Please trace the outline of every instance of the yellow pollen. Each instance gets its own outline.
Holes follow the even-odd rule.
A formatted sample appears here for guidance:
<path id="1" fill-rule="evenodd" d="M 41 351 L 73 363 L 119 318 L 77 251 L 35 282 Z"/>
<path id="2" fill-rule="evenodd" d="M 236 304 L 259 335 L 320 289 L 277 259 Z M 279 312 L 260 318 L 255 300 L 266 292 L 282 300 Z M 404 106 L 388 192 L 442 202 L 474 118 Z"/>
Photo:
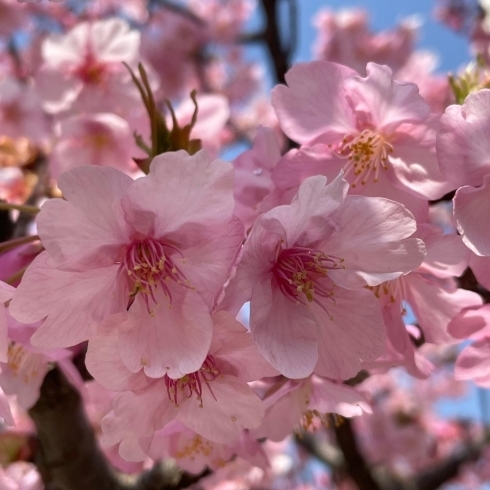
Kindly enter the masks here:
<path id="1" fill-rule="evenodd" d="M 302 431 L 314 432 L 321 427 L 325 428 L 329 428 L 333 426 L 338 427 L 343 423 L 343 418 L 337 414 L 329 413 L 321 413 L 316 410 L 307 410 L 303 415 L 298 425 L 294 430 L 296 434 L 300 435 Z"/>
<path id="2" fill-rule="evenodd" d="M 175 454 L 175 458 L 178 459 L 186 458 L 188 457 L 192 459 L 195 455 L 202 455 L 207 457 L 212 453 L 213 449 L 213 444 L 209 441 L 203 440 L 201 436 L 197 435 L 176 453 Z"/>
<path id="3" fill-rule="evenodd" d="M 381 133 L 366 129 L 356 136 L 350 137 L 345 137 L 339 147 L 335 151 L 338 155 L 347 159 L 348 161 L 344 167 L 345 175 L 353 174 L 351 185 L 354 189 L 358 184 L 365 185 L 372 179 L 373 184 L 379 181 L 379 173 L 381 169 L 388 170 L 388 161 L 390 155 L 393 151 L 393 147 L 388 141 L 386 136 Z"/>
<path id="4" fill-rule="evenodd" d="M 36 353 L 27 351 L 22 345 L 14 342 L 12 342 L 8 348 L 8 357 L 7 364 L 13 372 L 15 376 L 21 379 L 26 384 L 27 384 L 40 373 L 44 359 L 43 355 Z"/>

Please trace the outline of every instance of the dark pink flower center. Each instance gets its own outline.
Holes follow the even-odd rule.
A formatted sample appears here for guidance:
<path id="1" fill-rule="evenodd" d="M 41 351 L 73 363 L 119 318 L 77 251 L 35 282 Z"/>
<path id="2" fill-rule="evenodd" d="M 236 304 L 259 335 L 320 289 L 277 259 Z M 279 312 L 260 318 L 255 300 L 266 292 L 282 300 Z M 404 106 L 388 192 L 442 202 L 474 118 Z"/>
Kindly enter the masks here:
<path id="1" fill-rule="evenodd" d="M 381 133 L 368 129 L 366 129 L 356 136 L 352 135 L 344 137 L 342 141 L 334 150 L 337 155 L 347 159 L 348 163 L 344 166 L 345 176 L 347 178 L 353 174 L 349 180 L 354 189 L 358 184 L 365 185 L 372 177 L 372 182 L 376 183 L 379 178 L 379 173 L 381 169 L 388 170 L 389 156 L 393 151 L 393 147 L 388 141 L 387 137 Z"/>
<path id="2" fill-rule="evenodd" d="M 342 260 L 335 257 L 331 257 L 319 251 L 307 248 L 299 247 L 295 247 L 287 249 L 282 249 L 279 243 L 276 261 L 272 271 L 274 277 L 280 290 L 287 298 L 296 303 L 307 304 L 307 302 L 314 302 L 318 303 L 318 296 L 322 298 L 332 298 L 334 284 L 327 278 L 328 270 L 342 267 Z"/>
<path id="3" fill-rule="evenodd" d="M 188 399 L 196 395 L 200 407 L 202 407 L 202 395 L 205 384 L 215 399 L 210 384 L 213 381 L 221 374 L 212 356 L 207 356 L 202 366 L 198 371 L 188 374 L 181 378 L 177 379 L 172 379 L 165 375 L 165 381 L 169 400 L 177 406 L 179 405 L 179 399 Z"/>
<path id="4" fill-rule="evenodd" d="M 169 244 L 150 239 L 146 239 L 135 243 L 128 247 L 124 258 L 123 265 L 126 270 L 130 283 L 131 297 L 139 293 L 143 293 L 148 310 L 151 314 L 149 299 L 150 297 L 156 305 L 155 293 L 158 287 L 161 287 L 166 297 L 172 302 L 171 291 L 169 287 L 169 282 L 173 282 L 186 287 L 190 287 L 190 284 L 185 275 L 175 262 L 173 257 L 176 253 L 183 257 L 177 247 Z"/>
<path id="5" fill-rule="evenodd" d="M 77 67 L 75 71 L 75 75 L 86 84 L 93 85 L 100 85 L 105 82 L 109 71 L 108 69 L 108 65 L 97 60 L 95 56 L 89 51 L 86 55 L 84 60 L 82 64 Z"/>

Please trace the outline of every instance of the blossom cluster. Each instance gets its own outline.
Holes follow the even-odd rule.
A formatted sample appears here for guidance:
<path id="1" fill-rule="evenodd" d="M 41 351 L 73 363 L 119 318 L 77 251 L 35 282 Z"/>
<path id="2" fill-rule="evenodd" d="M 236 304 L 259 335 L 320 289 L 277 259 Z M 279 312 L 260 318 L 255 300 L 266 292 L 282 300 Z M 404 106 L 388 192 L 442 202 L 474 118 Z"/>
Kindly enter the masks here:
<path id="1" fill-rule="evenodd" d="M 14 230 L 0 242 L 0 414 L 16 449 L 4 457 L 15 462 L 32 425 L 17 412 L 35 407 L 44 377 L 56 365 L 80 391 L 107 458 L 123 472 L 137 472 L 150 461 L 174 458 L 184 470 L 195 473 L 229 464 L 231 476 L 217 472 L 212 478 L 251 478 L 256 467 L 267 482 L 268 461 L 291 433 L 318 430 L 344 418 L 356 418 L 369 459 L 381 458 L 399 472 L 405 463 L 417 470 L 437 439 L 426 434 L 432 419 L 420 409 L 427 384 L 438 375 L 442 354 L 461 339 L 474 341 L 457 357 L 455 378 L 490 387 L 490 309 L 484 303 L 484 288 L 490 288 L 490 89 L 485 86 L 485 66 L 472 67 L 452 84 L 434 72 L 434 55 L 414 49 L 417 28 L 412 18 L 388 32 L 371 33 L 367 15 L 361 11 L 321 12 L 314 21 L 319 31 L 314 60 L 293 65 L 268 97 L 260 68 L 244 56 L 240 37 L 255 5 L 250 0 L 187 2 L 186 9 L 146 8 L 146 2 L 91 1 L 78 13 L 62 2 L 0 2 L 0 32 L 11 44 L 0 56 L 0 206 Z M 0 471 L 0 480 L 34 489 L 41 488 L 39 475 L 19 461 Z M 399 395 L 392 369 L 398 367 L 414 379 L 418 401 Z M 401 417 L 409 421 L 399 451 L 391 451 L 396 434 L 392 424 Z M 462 427 L 442 423 L 438 441 L 443 455 L 446 434 L 462 434 Z M 251 144 L 230 162 L 222 156 L 225 149 L 245 140 Z M 82 357 L 92 380 L 84 383 L 74 361 Z M 480 287 L 469 290 L 459 278 L 473 274 Z M 32 28 L 34 19 L 55 22 L 56 28 Z M 28 44 L 18 38 L 20 30 L 31 36 Z M 37 212 L 34 222 L 23 218 Z M 389 392 L 389 404 L 379 397 Z"/>

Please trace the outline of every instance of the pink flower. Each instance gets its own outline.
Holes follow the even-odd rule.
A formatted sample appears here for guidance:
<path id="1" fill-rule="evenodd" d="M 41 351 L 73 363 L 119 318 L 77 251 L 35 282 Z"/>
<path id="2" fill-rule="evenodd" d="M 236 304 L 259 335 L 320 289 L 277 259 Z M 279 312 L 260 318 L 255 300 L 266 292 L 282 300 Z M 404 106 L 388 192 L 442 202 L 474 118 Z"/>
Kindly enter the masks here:
<path id="1" fill-rule="evenodd" d="M 214 470 L 222 467 L 231 460 L 234 455 L 249 461 L 256 466 L 267 467 L 267 458 L 259 442 L 251 437 L 249 431 L 242 431 L 237 441 L 231 445 L 219 443 L 205 438 L 191 430 L 181 423 L 175 420 L 166 425 L 164 429 L 158 431 L 144 443 L 146 452 L 152 459 L 159 460 L 169 457 L 175 459 L 180 468 L 196 474 L 204 470 L 207 466 Z"/>
<path id="2" fill-rule="evenodd" d="M 132 65 L 139 61 L 140 34 L 135 30 L 131 30 L 129 25 L 121 19 L 113 18 L 111 19 L 80 23 L 65 35 L 51 35 L 42 43 L 42 54 L 44 62 L 36 77 L 37 86 L 45 108 L 48 112 L 55 113 L 73 108 L 88 112 L 114 112 L 120 114 L 127 114 L 142 107 L 139 94 L 122 62 Z"/>
<path id="3" fill-rule="evenodd" d="M 490 256 L 490 226 L 489 215 L 486 211 L 490 206 L 490 118 L 489 114 L 490 104 L 490 90 L 484 89 L 469 95 L 462 106 L 456 105 L 449 106 L 441 119 L 440 129 L 437 136 L 437 154 L 441 170 L 448 179 L 456 185 L 461 186 L 456 193 L 454 200 L 454 214 L 459 230 L 463 236 L 464 243 L 477 255 Z"/>
<path id="4" fill-rule="evenodd" d="M 348 185 L 340 176 L 326 187 L 326 177 L 318 176 L 305 179 L 291 204 L 277 207 L 259 217 L 245 244 L 242 258 L 235 275 L 227 289 L 223 306 L 235 314 L 249 299 L 251 311 L 250 325 L 252 334 L 262 355 L 285 376 L 292 378 L 304 378 L 313 373 L 333 379 L 348 379 L 359 371 L 361 361 L 374 360 L 383 353 L 384 346 L 384 332 L 381 314 L 374 298 L 362 286 L 367 285 L 374 286 L 386 280 L 394 279 L 418 266 L 423 258 L 423 244 L 418 239 L 406 238 L 415 231 L 415 221 L 402 205 L 387 200 L 357 196 L 346 196 Z"/>
<path id="5" fill-rule="evenodd" d="M 187 96 L 191 89 L 199 85 L 194 60 L 199 51 L 207 40 L 205 25 L 187 17 L 167 9 L 158 9 L 153 14 L 142 35 L 141 50 L 143 55 L 149 61 L 160 77 L 162 93 L 169 99 L 183 95 Z M 162 56 L 162 53 L 171 53 L 171 56 Z"/>
<path id="6" fill-rule="evenodd" d="M 395 71 L 403 66 L 407 61 L 412 52 L 417 31 L 417 24 L 407 19 L 398 25 L 391 31 L 384 31 L 377 33 L 369 32 L 369 16 L 365 11 L 357 9 L 345 9 L 335 12 L 325 9 L 317 12 L 314 24 L 318 31 L 318 37 L 315 47 L 315 53 L 317 58 L 338 63 L 349 67 L 361 73 L 365 72 L 366 64 L 371 61 L 380 64 L 387 65 Z"/>
<path id="7" fill-rule="evenodd" d="M 2 128 L 1 134 L 14 138 L 26 137 L 38 143 L 48 136 L 48 127 L 47 120 L 41 106 L 38 98 L 32 87 L 26 85 L 22 85 L 14 79 L 6 77 L 0 81 L 0 124 Z"/>
<path id="8" fill-rule="evenodd" d="M 243 239 L 243 226 L 233 215 L 233 170 L 231 165 L 222 161 L 211 161 L 203 150 L 192 157 L 180 151 L 160 155 L 153 160 L 149 175 L 135 181 L 112 167 L 79 167 L 62 175 L 58 182 L 66 200 L 54 199 L 45 203 L 37 219 L 38 232 L 46 251 L 40 254 L 28 269 L 11 304 L 11 313 L 19 322 L 30 323 L 46 319 L 31 339 L 34 346 L 46 349 L 72 346 L 96 336 L 96 326 L 114 313 L 119 327 L 118 345 L 127 367 L 135 373 L 143 368 L 149 376 L 160 377 L 166 374 L 177 377 L 196 371 L 205 360 L 211 340 L 212 324 L 209 312 L 217 301 L 229 276 Z"/>
<path id="9" fill-rule="evenodd" d="M 137 168 L 132 157 L 142 157 L 141 150 L 137 148 L 131 129 L 128 123 L 115 114 L 103 113 L 76 116 L 63 120 L 60 124 L 60 136 L 52 152 L 50 161 L 52 174 L 56 177 L 63 172 L 82 165 L 108 165 L 119 169 L 127 173 L 135 172 Z"/>
<path id="10" fill-rule="evenodd" d="M 286 161 L 276 167 L 273 178 L 280 188 L 297 187 L 305 177 L 321 174 L 333 178 L 343 167 L 346 179 L 351 185 L 351 193 L 385 197 L 404 203 L 419 219 L 427 216 L 427 199 L 438 199 L 452 188 L 439 171 L 434 148 L 437 120 L 436 116 L 429 116 L 430 108 L 420 96 L 415 84 L 394 81 L 389 67 L 369 63 L 367 67 L 367 78 L 362 78 L 350 69 L 334 63 L 317 61 L 297 64 L 285 75 L 288 86 L 279 85 L 272 91 L 272 102 L 282 128 L 288 136 L 306 147 L 291 153 L 291 163 Z M 311 157 L 307 151 L 315 151 Z"/>
<path id="11" fill-rule="evenodd" d="M 0 467 L 0 487 L 5 490 L 43 490 L 44 487 L 41 476 L 33 463 L 20 461 L 8 465 L 5 469 Z"/>
<path id="12" fill-rule="evenodd" d="M 205 361 L 196 371 L 180 377 L 165 376 L 156 380 L 148 378 L 143 372 L 133 373 L 126 368 L 124 359 L 114 346 L 117 335 L 117 325 L 106 328 L 106 335 L 90 341 L 87 356 L 87 366 L 94 378 L 107 389 L 124 392 L 116 397 L 112 412 L 103 420 L 104 439 L 107 444 L 112 445 L 120 442 L 120 454 L 124 459 L 140 458 L 142 449 L 140 438 L 148 438 L 147 445 L 156 432 L 162 429 L 173 420 L 177 420 L 199 435 L 214 442 L 228 445 L 235 443 L 243 428 L 255 428 L 260 424 L 263 414 L 263 404 L 246 383 L 267 376 L 278 374 L 258 353 L 250 335 L 229 313 L 222 311 L 214 315 L 214 331 L 213 340 Z"/>
<path id="13" fill-rule="evenodd" d="M 70 362 L 72 352 L 65 349 L 52 350 L 49 352 L 41 351 L 30 345 L 30 340 L 38 325 L 23 325 L 18 323 L 7 313 L 9 342 L 7 359 L 0 363 L 0 385 L 6 395 L 16 395 L 16 399 L 19 406 L 26 410 L 32 407 L 39 397 L 40 389 L 46 373 L 50 370 L 52 363 L 57 362 L 74 385 L 79 387 L 82 383 L 80 376 Z"/>
<path id="14" fill-rule="evenodd" d="M 443 235 L 442 229 L 428 225 L 420 225 L 415 235 L 424 241 L 427 253 L 422 264 L 412 272 L 372 288 L 380 303 L 389 339 L 393 347 L 398 353 L 403 354 L 408 371 L 418 377 L 427 377 L 428 373 L 424 365 L 417 357 L 415 349 L 404 322 L 407 305 L 412 309 L 425 341 L 431 343 L 447 343 L 455 340 L 447 332 L 448 324 L 463 308 L 482 305 L 481 297 L 473 292 L 458 288 L 453 276 L 460 276 L 466 269 L 469 257 L 469 252 L 462 242 L 461 237 L 454 234 Z"/>
<path id="15" fill-rule="evenodd" d="M 237 37 L 240 33 L 245 23 L 252 14 L 254 10 L 254 4 L 253 0 L 208 0 L 206 3 L 198 0 L 190 0 L 189 5 L 192 11 L 196 13 L 206 24 L 209 37 L 216 42 L 223 43 L 227 43 L 234 42 Z"/>
<path id="16" fill-rule="evenodd" d="M 252 432 L 255 437 L 266 437 L 273 441 L 282 441 L 295 429 L 314 430 L 318 425 L 329 426 L 330 414 L 337 414 L 343 417 L 349 418 L 367 413 L 372 413 L 370 406 L 365 396 L 355 389 L 346 385 L 313 375 L 303 380 L 283 380 L 282 385 L 278 388 L 279 383 L 275 383 L 269 386 L 264 398 L 264 404 L 266 408 L 266 414 L 260 427 Z"/>

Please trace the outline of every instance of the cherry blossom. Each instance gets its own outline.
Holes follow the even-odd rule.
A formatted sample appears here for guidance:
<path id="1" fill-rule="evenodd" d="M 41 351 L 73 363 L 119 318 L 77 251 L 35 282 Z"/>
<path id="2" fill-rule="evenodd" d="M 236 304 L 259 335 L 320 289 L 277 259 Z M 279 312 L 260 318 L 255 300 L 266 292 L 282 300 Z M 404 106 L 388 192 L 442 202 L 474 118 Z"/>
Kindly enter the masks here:
<path id="1" fill-rule="evenodd" d="M 383 352 L 384 342 L 381 314 L 374 300 L 367 290 L 358 288 L 364 285 L 374 286 L 386 280 L 395 278 L 419 265 L 424 253 L 422 242 L 407 237 L 416 229 L 414 219 L 403 206 L 387 200 L 354 196 L 346 197 L 348 185 L 340 176 L 327 187 L 325 176 L 307 178 L 290 205 L 279 206 L 259 217 L 245 244 L 242 260 L 228 288 L 224 303 L 232 311 L 237 311 L 247 301 L 251 301 L 251 331 L 262 355 L 285 376 L 292 378 L 303 378 L 313 373 L 334 379 L 346 379 L 355 375 L 360 369 L 360 361 L 374 360 Z"/>
<path id="2" fill-rule="evenodd" d="M 60 124 L 59 131 L 60 135 L 51 155 L 51 170 L 53 175 L 58 176 L 65 171 L 81 165 L 109 165 L 129 174 L 136 172 L 136 165 L 132 158 L 144 156 L 134 142 L 131 129 L 128 123 L 117 115 L 110 113 L 100 113 L 72 117 L 63 120 Z"/>
<path id="3" fill-rule="evenodd" d="M 296 64 L 286 75 L 287 86 L 279 85 L 272 90 L 272 102 L 282 129 L 290 138 L 307 148 L 291 152 L 291 161 L 286 160 L 274 170 L 276 183 L 281 188 L 297 187 L 302 180 L 308 176 L 321 174 L 331 178 L 344 168 L 346 180 L 351 184 L 351 193 L 390 198 L 404 204 L 420 219 L 425 219 L 427 214 L 427 199 L 437 199 L 452 189 L 439 170 L 434 149 L 437 123 L 437 117 L 430 114 L 430 108 L 418 93 L 417 85 L 394 80 L 390 68 L 372 63 L 367 64 L 367 78 L 361 78 L 353 70 L 334 63 L 318 61 Z"/>
<path id="4" fill-rule="evenodd" d="M 95 336 L 97 325 L 112 314 L 119 313 L 120 335 L 119 344 L 129 369 L 137 371 L 143 368 L 148 375 L 159 378 L 167 373 L 174 376 L 195 372 L 204 362 L 211 340 L 212 321 L 209 312 L 216 302 L 229 275 L 243 238 L 243 226 L 233 215 L 233 175 L 231 165 L 218 160 L 211 161 L 204 151 L 192 156 L 181 151 L 158 156 L 153 161 L 149 175 L 135 181 L 123 173 L 110 167 L 81 166 L 61 176 L 58 182 L 66 200 L 56 199 L 45 203 L 37 221 L 39 235 L 46 250 L 36 258 L 24 276 L 11 305 L 11 313 L 19 322 L 32 323 L 47 318 L 33 336 L 32 345 L 47 349 L 72 346 Z M 91 189 L 90 193 L 81 190 Z"/>
<path id="5" fill-rule="evenodd" d="M 488 158 L 488 150 L 490 143 L 490 122 L 486 111 L 490 104 L 490 90 L 484 89 L 469 95 L 462 106 L 456 105 L 449 106 L 441 119 L 440 129 L 437 136 L 437 154 L 441 170 L 450 181 L 460 187 L 457 191 L 454 200 L 454 216 L 465 243 L 473 252 L 480 256 L 490 256 L 490 237 L 487 224 L 487 213 L 482 211 L 489 206 L 488 182 L 490 171 L 490 162 Z"/>
<path id="6" fill-rule="evenodd" d="M 114 399 L 113 411 L 103 420 L 104 440 L 106 444 L 112 445 L 120 442 L 119 452 L 123 458 L 137 461 L 144 453 L 144 445 L 151 447 L 151 439 L 156 431 L 163 429 L 168 423 L 175 419 L 199 435 L 214 442 L 228 445 L 235 443 L 243 428 L 255 428 L 260 424 L 264 411 L 262 403 L 246 382 L 278 373 L 257 353 L 250 334 L 225 311 L 214 314 L 214 330 L 213 341 L 203 364 L 194 372 L 178 377 L 165 376 L 158 379 L 150 379 L 143 372 L 133 373 L 126 368 L 124 359 L 115 347 L 116 327 L 107 325 L 106 335 L 99 337 L 90 343 L 86 364 L 96 380 L 106 388 L 123 392 Z M 141 413 L 142 405 L 146 409 Z"/>
<path id="7" fill-rule="evenodd" d="M 55 113 L 72 108 L 90 112 L 114 112 L 118 114 L 128 114 L 141 106 L 137 90 L 132 84 L 130 76 L 122 62 L 126 62 L 131 65 L 138 61 L 140 39 L 140 35 L 121 19 L 113 18 L 111 19 L 80 23 L 65 35 L 50 35 L 42 44 L 42 54 L 44 62 L 36 76 L 36 82 L 45 110 Z"/>

